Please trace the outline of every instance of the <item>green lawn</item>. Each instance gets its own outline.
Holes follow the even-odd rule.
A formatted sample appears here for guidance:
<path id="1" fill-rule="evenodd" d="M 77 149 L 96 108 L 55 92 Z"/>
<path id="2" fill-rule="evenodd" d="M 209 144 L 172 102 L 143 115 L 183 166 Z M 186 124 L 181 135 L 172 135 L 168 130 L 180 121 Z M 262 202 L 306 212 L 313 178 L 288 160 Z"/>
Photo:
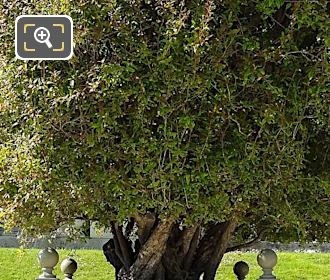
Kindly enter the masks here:
<path id="1" fill-rule="evenodd" d="M 330 280 L 330 254 L 312 253 L 279 253 L 279 263 L 275 271 L 277 277 L 282 280 Z M 39 250 L 35 249 L 24 250 L 0 248 L 0 280 L 33 280 L 41 273 L 37 263 L 36 258 Z M 101 251 L 93 250 L 58 250 L 61 260 L 69 255 L 74 257 L 79 264 L 79 268 L 76 274 L 76 280 L 105 280 L 114 279 L 113 273 L 113 269 L 106 263 Z M 256 254 L 252 253 L 231 253 L 226 255 L 222 263 L 218 272 L 217 280 L 223 279 L 228 280 L 235 280 L 232 270 L 234 263 L 240 260 L 246 261 L 250 266 L 250 273 L 247 280 L 256 280 L 261 273 L 261 271 L 256 262 Z M 55 270 L 59 278 L 64 279 L 59 270 L 59 264 Z"/>

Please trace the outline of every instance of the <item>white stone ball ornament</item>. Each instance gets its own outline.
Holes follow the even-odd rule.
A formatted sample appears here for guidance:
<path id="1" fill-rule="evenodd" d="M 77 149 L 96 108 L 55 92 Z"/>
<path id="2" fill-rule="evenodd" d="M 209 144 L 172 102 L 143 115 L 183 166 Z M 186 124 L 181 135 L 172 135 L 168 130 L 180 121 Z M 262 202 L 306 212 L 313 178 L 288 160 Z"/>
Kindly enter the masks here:
<path id="1" fill-rule="evenodd" d="M 64 280 L 69 280 L 73 279 L 73 275 L 76 271 L 78 267 L 77 262 L 73 259 L 69 257 L 70 258 L 65 259 L 61 264 L 61 270 L 64 274 L 65 276 Z"/>
<path id="2" fill-rule="evenodd" d="M 249 267 L 247 263 L 243 261 L 238 261 L 234 266 L 233 270 L 235 274 L 236 275 L 238 280 L 244 280 L 248 274 L 249 272 Z"/>
<path id="3" fill-rule="evenodd" d="M 273 274 L 273 268 L 276 266 L 277 262 L 277 256 L 275 252 L 273 250 L 269 249 L 264 249 L 259 253 L 257 257 L 257 261 L 259 265 L 263 270 L 263 275 L 258 279 L 261 280 L 272 280 L 277 279 Z"/>
<path id="4" fill-rule="evenodd" d="M 57 279 L 53 272 L 54 267 L 56 266 L 59 260 L 59 255 L 55 249 L 51 248 L 48 248 L 41 250 L 38 255 L 38 260 L 39 264 L 41 267 L 43 272 L 42 273 L 36 280 L 44 280 L 53 279 L 51 280 Z"/>

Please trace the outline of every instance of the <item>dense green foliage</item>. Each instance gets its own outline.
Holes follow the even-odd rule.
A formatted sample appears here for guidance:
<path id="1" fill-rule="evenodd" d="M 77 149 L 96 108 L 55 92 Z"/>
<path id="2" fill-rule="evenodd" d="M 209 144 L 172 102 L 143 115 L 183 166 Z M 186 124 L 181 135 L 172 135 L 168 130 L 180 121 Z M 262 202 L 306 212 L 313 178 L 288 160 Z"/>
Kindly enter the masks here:
<path id="1" fill-rule="evenodd" d="M 152 209 L 161 216 L 182 217 L 186 223 L 221 221 L 232 215 L 239 219 L 238 237 L 245 239 L 259 231 L 266 231 L 268 237 L 283 240 L 326 239 L 330 237 L 329 219 L 330 215 L 329 151 L 330 143 L 330 97 L 329 90 L 330 4 L 325 1 L 307 1 L 257 0 L 191 1 L 93 0 L 19 1 L 11 0 L 0 3 L 0 88 L 0 205 L 4 208 L 3 216 L 8 225 L 17 225 L 31 234 L 50 232 L 62 224 L 72 222 L 75 217 L 83 217 L 108 225 L 110 220 L 122 220 L 136 213 Z M 45 62 L 45 77 L 42 72 L 43 62 L 17 61 L 14 52 L 14 19 L 21 14 L 68 14 L 74 21 L 74 57 L 68 62 Z"/>

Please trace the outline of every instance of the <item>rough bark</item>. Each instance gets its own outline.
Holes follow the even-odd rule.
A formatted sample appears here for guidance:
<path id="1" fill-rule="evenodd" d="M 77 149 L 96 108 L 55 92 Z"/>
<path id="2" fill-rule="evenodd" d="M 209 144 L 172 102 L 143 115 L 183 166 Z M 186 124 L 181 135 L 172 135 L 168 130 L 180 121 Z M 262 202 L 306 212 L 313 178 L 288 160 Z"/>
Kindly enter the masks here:
<path id="1" fill-rule="evenodd" d="M 201 279 L 206 280 L 213 280 L 217 269 L 223 256 L 227 250 L 230 239 L 236 227 L 236 223 L 234 219 L 229 220 L 221 223 L 211 223 L 207 225 L 196 224 L 192 226 L 181 228 L 180 222 L 170 219 L 160 220 L 153 214 L 149 213 L 143 216 L 133 217 L 138 228 L 137 233 L 138 239 L 135 243 L 135 247 L 128 239 L 130 233 L 126 231 L 132 231 L 134 227 L 131 224 L 124 233 L 122 226 L 114 224 L 112 226 L 114 237 L 103 246 L 104 253 L 108 261 L 116 268 L 116 280 L 197 280 Z M 201 235 L 203 227 L 205 234 Z"/>
<path id="2" fill-rule="evenodd" d="M 213 280 L 215 277 L 217 269 L 225 253 L 228 246 L 228 244 L 236 226 L 236 222 L 233 220 L 231 220 L 225 223 L 224 223 L 221 229 L 221 234 L 218 235 L 215 239 L 215 247 L 209 258 L 209 263 L 206 270 L 205 269 L 203 280 Z"/>
<path id="3" fill-rule="evenodd" d="M 138 228 L 137 234 L 138 234 L 140 246 L 143 246 L 146 242 L 147 241 L 156 222 L 156 217 L 154 213 L 148 213 L 145 215 L 137 215 L 135 218 Z"/>
<path id="4" fill-rule="evenodd" d="M 132 279 L 147 280 L 152 279 L 158 268 L 160 266 L 162 257 L 166 248 L 166 244 L 170 234 L 173 224 L 173 220 L 169 219 L 164 221 L 163 221 L 157 226 L 155 230 L 150 236 L 147 242 L 143 245 L 139 254 L 136 260 L 130 269 L 128 275 L 132 276 Z M 125 275 L 126 273 L 122 274 Z"/>

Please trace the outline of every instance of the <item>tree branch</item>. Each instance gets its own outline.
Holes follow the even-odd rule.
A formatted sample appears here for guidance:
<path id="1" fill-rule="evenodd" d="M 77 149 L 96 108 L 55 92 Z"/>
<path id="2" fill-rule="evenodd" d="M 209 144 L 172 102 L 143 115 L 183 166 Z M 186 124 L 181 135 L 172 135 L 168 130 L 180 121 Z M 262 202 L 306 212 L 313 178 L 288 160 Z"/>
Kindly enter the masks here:
<path id="1" fill-rule="evenodd" d="M 203 279 L 206 280 L 211 280 L 215 278 L 216 272 L 219 265 L 226 251 L 228 244 L 229 241 L 232 235 L 235 230 L 237 223 L 235 217 L 232 217 L 231 219 L 224 223 L 223 228 L 222 226 L 222 231 L 219 237 L 216 241 L 216 245 L 211 254 L 211 257 L 207 266 L 207 269 L 203 270 L 205 271 Z"/>
<path id="2" fill-rule="evenodd" d="M 128 269 L 132 265 L 133 261 L 132 255 L 133 255 L 132 249 L 130 247 L 127 240 L 123 234 L 122 227 L 117 224 L 119 223 L 115 223 L 114 228 L 115 228 L 115 232 L 118 239 L 118 244 L 119 242 L 120 249 L 124 262 L 125 268 Z"/>
<path id="3" fill-rule="evenodd" d="M 115 246 L 113 238 L 112 240 L 111 238 L 108 242 L 103 245 L 103 252 L 108 262 L 112 264 L 114 267 L 116 271 L 117 274 L 121 268 L 122 268 L 123 264 L 121 260 L 115 251 Z"/>
<path id="4" fill-rule="evenodd" d="M 200 275 L 205 269 L 208 265 L 210 259 L 212 255 L 220 237 L 221 236 L 225 226 L 225 225 L 224 221 L 223 223 L 211 223 L 208 228 L 208 229 L 203 237 L 200 241 L 197 248 L 196 252 L 195 252 L 193 261 L 191 266 L 193 271 L 198 275 Z"/>
<path id="5" fill-rule="evenodd" d="M 185 270 L 189 270 L 192 264 L 194 256 L 195 255 L 199 240 L 201 231 L 201 229 L 200 225 L 199 225 L 195 227 L 195 232 L 191 240 L 190 244 L 189 249 L 186 254 L 185 257 L 184 261 L 183 266 Z"/>
<path id="6" fill-rule="evenodd" d="M 134 217 L 136 221 L 138 228 L 137 235 L 138 233 L 139 240 L 141 247 L 145 244 L 149 237 L 151 233 L 151 231 L 154 226 L 156 222 L 156 217 L 154 213 L 152 213 L 148 212 L 147 214 L 143 215 L 137 215 Z"/>
<path id="7" fill-rule="evenodd" d="M 226 249 L 226 253 L 229 252 L 235 251 L 238 250 L 252 246 L 259 241 L 262 237 L 265 231 L 264 229 L 263 231 L 262 231 L 252 240 L 248 242 L 229 247 Z"/>
<path id="8" fill-rule="evenodd" d="M 163 255 L 166 248 L 166 244 L 172 229 L 174 222 L 172 218 L 162 220 L 154 230 L 148 239 L 148 240 L 141 249 L 141 250 L 129 273 L 134 279 L 145 280 L 149 279 L 155 274 L 160 263 Z"/>
<path id="9" fill-rule="evenodd" d="M 122 255 L 120 248 L 119 242 L 117 237 L 115 228 L 114 223 L 111 223 L 111 226 L 113 237 L 114 250 L 115 254 L 122 264 L 122 266 L 125 266 L 125 261 Z"/>

